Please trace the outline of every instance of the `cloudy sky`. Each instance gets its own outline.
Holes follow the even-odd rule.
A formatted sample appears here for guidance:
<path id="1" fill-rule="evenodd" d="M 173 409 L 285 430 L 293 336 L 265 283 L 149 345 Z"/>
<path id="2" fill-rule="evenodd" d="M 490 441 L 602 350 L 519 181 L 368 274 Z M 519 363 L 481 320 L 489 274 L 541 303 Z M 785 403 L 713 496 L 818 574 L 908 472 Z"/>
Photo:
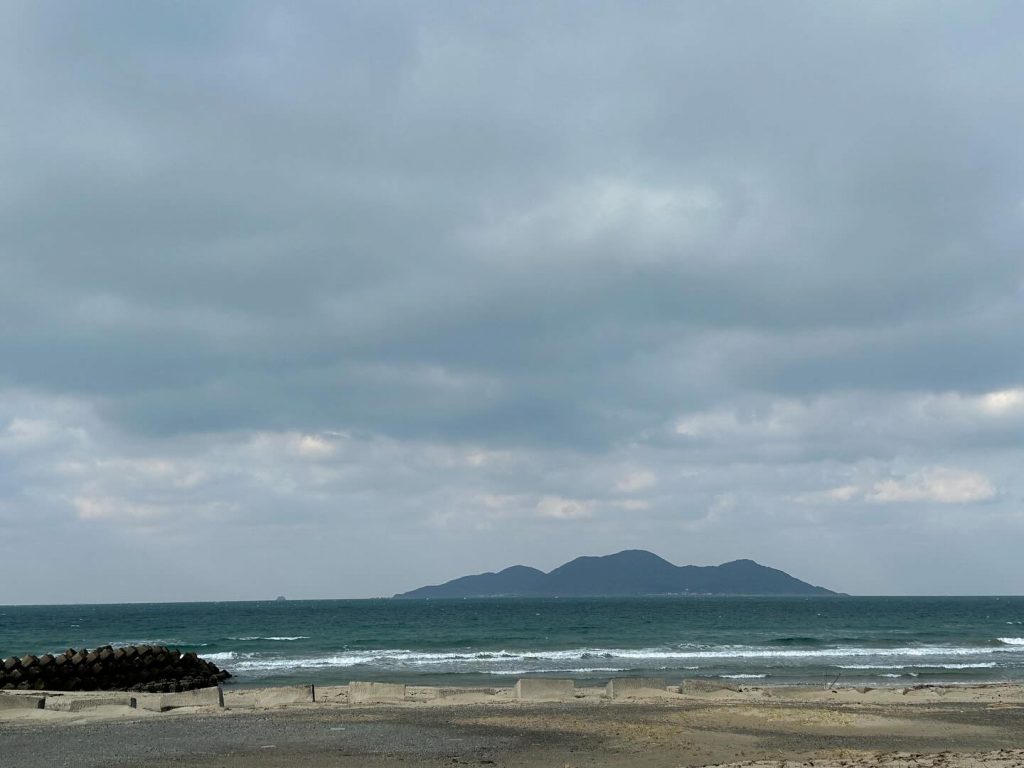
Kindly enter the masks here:
<path id="1" fill-rule="evenodd" d="M 713 564 L 747 556 L 818 584 L 858 594 L 1024 593 L 1024 54 L 1020 3 L 862 2 L 215 3 L 9 2 L 0 14 L 0 603 L 378 596 L 518 562 L 549 569 L 574 556 L 646 547 L 677 563 Z"/>

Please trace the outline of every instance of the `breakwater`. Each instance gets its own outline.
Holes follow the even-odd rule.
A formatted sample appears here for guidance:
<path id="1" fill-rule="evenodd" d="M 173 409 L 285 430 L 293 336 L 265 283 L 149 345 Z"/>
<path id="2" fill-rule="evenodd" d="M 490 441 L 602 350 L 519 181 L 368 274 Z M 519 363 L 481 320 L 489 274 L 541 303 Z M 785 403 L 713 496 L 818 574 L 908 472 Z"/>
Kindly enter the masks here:
<path id="1" fill-rule="evenodd" d="M 69 649 L 59 654 L 30 655 L 6 658 L 0 665 L 0 690 L 101 691 L 128 691 L 162 693 L 178 692 L 214 686 L 232 675 L 192 652 L 183 653 L 176 649 L 158 645 L 139 645 L 114 648 L 108 645 L 90 650 Z"/>

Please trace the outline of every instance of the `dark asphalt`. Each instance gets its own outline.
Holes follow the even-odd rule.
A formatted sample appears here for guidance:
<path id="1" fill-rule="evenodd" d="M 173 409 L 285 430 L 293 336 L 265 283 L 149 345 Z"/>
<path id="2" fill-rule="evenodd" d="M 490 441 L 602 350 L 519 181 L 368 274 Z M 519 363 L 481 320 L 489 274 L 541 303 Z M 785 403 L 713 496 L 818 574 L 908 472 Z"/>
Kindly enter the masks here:
<path id="1" fill-rule="evenodd" d="M 273 764 L 280 758 L 297 765 L 369 765 L 358 758 L 405 762 L 484 765 L 503 764 L 519 750 L 559 746 L 574 751 L 578 736 L 555 737 L 549 732 L 534 733 L 494 728 L 469 727 L 450 720 L 437 711 L 419 712 L 411 709 L 376 711 L 369 720 L 358 712 L 330 709 L 234 715 L 182 715 L 141 720 L 72 725 L 56 728 L 52 725 L 0 725 L 0 768 L 112 768 L 118 766 Z"/>

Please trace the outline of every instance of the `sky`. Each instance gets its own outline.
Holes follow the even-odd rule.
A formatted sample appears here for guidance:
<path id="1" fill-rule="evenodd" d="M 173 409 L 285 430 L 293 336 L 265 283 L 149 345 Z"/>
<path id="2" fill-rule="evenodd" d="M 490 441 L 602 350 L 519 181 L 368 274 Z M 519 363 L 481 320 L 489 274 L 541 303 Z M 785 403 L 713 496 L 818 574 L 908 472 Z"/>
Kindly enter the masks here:
<path id="1" fill-rule="evenodd" d="M 646 548 L 677 564 L 708 565 L 747 557 L 832 589 L 857 594 L 1024 594 L 1024 92 L 1024 5 L 1010 2 L 428 2 L 3 2 L 0 13 L 0 604 L 371 597 L 520 563 L 548 570 L 574 557 Z"/>

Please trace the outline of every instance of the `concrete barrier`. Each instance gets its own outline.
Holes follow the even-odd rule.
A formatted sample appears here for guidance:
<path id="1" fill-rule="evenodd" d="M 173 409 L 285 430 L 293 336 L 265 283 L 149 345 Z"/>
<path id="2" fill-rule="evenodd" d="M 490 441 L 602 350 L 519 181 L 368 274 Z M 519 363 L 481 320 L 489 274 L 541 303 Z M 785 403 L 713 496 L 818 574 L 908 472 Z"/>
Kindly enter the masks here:
<path id="1" fill-rule="evenodd" d="M 494 687 L 437 687 L 433 689 L 433 698 L 438 699 L 460 696 L 468 696 L 481 695 L 494 696 L 498 694 L 501 689 Z"/>
<path id="2" fill-rule="evenodd" d="M 547 700 L 557 700 L 573 696 L 575 689 L 575 681 L 571 679 L 533 678 L 524 678 L 517 681 L 515 687 L 516 698 L 520 700 L 542 701 Z"/>
<path id="3" fill-rule="evenodd" d="M 405 701 L 406 696 L 406 686 L 401 684 L 373 682 L 351 681 L 348 686 L 348 693 L 349 703 L 389 703 Z"/>
<path id="4" fill-rule="evenodd" d="M 125 706 L 135 708 L 137 703 L 136 697 L 128 695 L 113 695 L 109 696 L 47 696 L 44 709 L 52 711 L 77 712 L 96 707 L 105 706 Z"/>
<path id="5" fill-rule="evenodd" d="M 143 709 L 161 712 L 176 708 L 200 706 L 211 706 L 220 707 L 224 706 L 223 692 L 220 686 L 192 690 L 179 693 L 155 694 L 136 694 L 137 706 Z"/>
<path id="6" fill-rule="evenodd" d="M 615 678 L 609 681 L 606 687 L 606 693 L 609 698 L 619 698 L 633 696 L 642 696 L 644 691 L 666 693 L 666 682 L 661 678 L 631 677 L 633 678 Z"/>
<path id="7" fill-rule="evenodd" d="M 248 690 L 232 691 L 225 695 L 225 706 L 229 708 L 265 708 L 300 703 L 314 703 L 316 700 L 314 684 Z"/>
<path id="8" fill-rule="evenodd" d="M 24 695 L 8 694 L 0 694 L 0 710 L 17 709 L 41 709 L 44 707 L 45 697 Z"/>

